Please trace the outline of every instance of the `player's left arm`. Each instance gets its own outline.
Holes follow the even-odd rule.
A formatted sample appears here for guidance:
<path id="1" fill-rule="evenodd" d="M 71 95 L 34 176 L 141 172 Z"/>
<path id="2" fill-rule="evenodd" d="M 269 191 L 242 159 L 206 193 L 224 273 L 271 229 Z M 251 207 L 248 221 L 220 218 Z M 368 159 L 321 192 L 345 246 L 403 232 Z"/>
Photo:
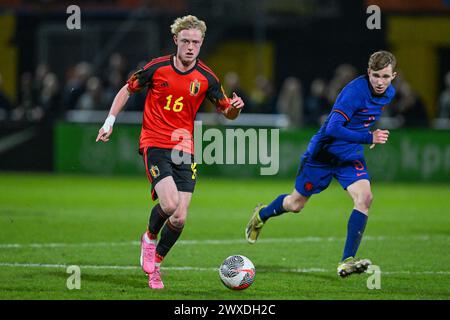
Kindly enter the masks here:
<path id="1" fill-rule="evenodd" d="M 208 99 L 216 106 L 217 111 L 222 113 L 227 119 L 233 120 L 237 118 L 245 104 L 241 97 L 239 97 L 234 91 L 231 99 L 227 97 L 225 93 L 223 88 L 215 77 L 209 79 L 210 81 L 208 89 L 207 94 Z"/>
<path id="2" fill-rule="evenodd" d="M 239 115 L 241 111 L 244 106 L 244 103 L 241 97 L 237 96 L 238 95 L 234 92 L 233 91 L 233 96 L 229 101 L 229 106 L 225 109 L 222 112 L 226 118 L 232 120 L 236 119 Z"/>

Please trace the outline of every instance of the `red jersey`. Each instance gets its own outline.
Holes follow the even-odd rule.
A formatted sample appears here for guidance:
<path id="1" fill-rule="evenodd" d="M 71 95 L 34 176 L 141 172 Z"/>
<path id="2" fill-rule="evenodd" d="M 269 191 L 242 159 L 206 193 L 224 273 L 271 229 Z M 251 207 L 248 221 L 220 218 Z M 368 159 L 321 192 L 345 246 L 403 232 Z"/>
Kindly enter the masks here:
<path id="1" fill-rule="evenodd" d="M 179 150 L 194 154 L 194 142 L 193 135 L 195 118 L 201 104 L 206 97 L 216 105 L 218 111 L 223 111 L 229 107 L 229 100 L 215 74 L 201 61 L 197 59 L 195 66 L 187 72 L 182 72 L 174 67 L 174 54 L 153 59 L 145 67 L 134 74 L 128 81 L 128 89 L 131 94 L 146 88 L 147 92 L 144 110 L 139 149 L 142 151 L 144 147 L 155 147 Z"/>

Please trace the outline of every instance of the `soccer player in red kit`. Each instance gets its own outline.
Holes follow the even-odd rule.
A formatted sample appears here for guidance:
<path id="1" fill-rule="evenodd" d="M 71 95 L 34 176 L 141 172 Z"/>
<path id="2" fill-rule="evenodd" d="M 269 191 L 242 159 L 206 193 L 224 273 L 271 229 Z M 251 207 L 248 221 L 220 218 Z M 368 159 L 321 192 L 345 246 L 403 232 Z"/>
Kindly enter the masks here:
<path id="1" fill-rule="evenodd" d="M 222 113 L 227 119 L 236 119 L 244 105 L 243 100 L 234 93 L 231 99 L 226 96 L 217 77 L 198 57 L 206 31 L 206 23 L 194 16 L 189 15 L 175 20 L 171 27 L 174 42 L 177 47 L 176 54 L 153 59 L 142 69 L 136 72 L 119 91 L 112 104 L 108 117 L 99 132 L 96 141 L 107 142 L 112 132 L 115 119 L 126 103 L 130 94 L 143 90 L 147 90 L 139 148 L 139 152 L 143 155 L 147 176 L 152 186 L 152 200 L 159 198 L 159 202 L 151 211 L 147 230 L 141 237 L 141 266 L 149 278 L 149 288 L 162 289 L 164 285 L 161 279 L 160 264 L 179 237 L 184 227 L 196 180 L 196 165 L 193 161 L 194 157 L 193 143 L 194 120 L 200 106 L 206 97 L 216 105 L 217 111 Z M 188 160 L 180 163 L 180 159 Z"/>

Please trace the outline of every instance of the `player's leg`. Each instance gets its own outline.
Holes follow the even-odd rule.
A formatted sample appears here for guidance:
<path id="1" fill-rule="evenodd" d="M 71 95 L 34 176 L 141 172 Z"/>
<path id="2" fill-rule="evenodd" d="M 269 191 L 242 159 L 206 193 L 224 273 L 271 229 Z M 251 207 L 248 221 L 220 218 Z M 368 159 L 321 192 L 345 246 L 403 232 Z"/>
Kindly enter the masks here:
<path id="1" fill-rule="evenodd" d="M 159 203 L 154 206 L 150 214 L 147 230 L 142 237 L 141 242 L 141 265 L 144 271 L 148 274 L 154 272 L 156 247 L 158 235 L 165 222 L 175 212 L 179 202 L 178 191 L 172 176 L 168 176 L 159 181 L 156 185 L 154 189 L 159 199 Z"/>
<path id="2" fill-rule="evenodd" d="M 161 236 L 156 249 L 156 263 L 160 263 L 164 258 L 180 236 L 186 220 L 189 207 L 195 187 L 196 181 L 196 165 L 191 158 L 191 163 L 173 165 L 173 177 L 169 177 L 173 183 L 173 185 L 167 186 L 166 193 L 161 193 L 170 200 L 169 203 L 176 204 L 175 210 L 170 215 L 161 231 Z M 170 199 L 169 198 L 174 195 L 178 197 Z M 163 198 L 160 199 L 163 203 Z"/>
<path id="3" fill-rule="evenodd" d="M 157 238 L 160 231 L 165 222 L 176 209 L 178 205 L 178 191 L 172 175 L 173 173 L 170 164 L 170 152 L 164 149 L 154 148 L 146 148 L 143 153 L 146 170 L 148 178 L 152 185 L 152 196 L 153 200 L 159 199 L 159 203 L 154 206 L 150 214 L 147 230 L 143 235 L 141 239 L 141 265 L 144 271 L 148 274 L 153 273 L 154 269 Z"/>
<path id="4" fill-rule="evenodd" d="M 149 286 L 152 288 L 159 289 L 164 287 L 161 279 L 160 266 L 164 258 L 175 244 L 180 236 L 184 227 L 188 212 L 189 207 L 195 187 L 196 181 L 196 163 L 190 164 L 180 164 L 178 165 L 172 164 L 173 170 L 173 180 L 177 190 L 177 196 L 176 207 L 169 219 L 167 219 L 160 233 L 160 238 L 156 248 L 154 272 L 149 276 Z"/>
<path id="5" fill-rule="evenodd" d="M 159 198 L 160 202 L 153 207 L 149 220 L 148 231 L 152 237 L 156 238 L 162 226 L 167 219 L 176 209 L 178 205 L 178 190 L 175 181 L 174 181 L 170 155 L 171 151 L 166 149 L 156 148 L 146 148 L 144 152 L 144 161 L 148 178 L 152 186 L 152 199 L 155 200 Z"/>
<path id="6" fill-rule="evenodd" d="M 150 233 L 157 235 L 168 218 L 174 214 L 178 207 L 180 201 L 179 192 L 173 177 L 171 176 L 167 176 L 158 182 L 155 186 L 155 190 L 157 194 L 159 199 L 159 203 L 153 208 L 149 221 L 148 229 Z"/>
<path id="7" fill-rule="evenodd" d="M 368 219 L 368 213 L 372 200 L 372 194 L 369 180 L 359 180 L 350 185 L 347 190 L 354 202 L 354 207 L 348 221 L 347 232 L 347 237 L 342 258 L 344 260 L 350 257 L 355 257 L 361 241 Z"/>
<path id="8" fill-rule="evenodd" d="M 283 199 L 282 205 L 282 209 L 286 212 L 292 212 L 297 213 L 301 211 L 304 207 L 309 198 L 309 197 L 301 195 L 295 188 L 290 195 L 286 195 Z M 262 213 L 261 215 L 264 221 L 265 220 L 266 220 L 264 215 Z"/>
<path id="9" fill-rule="evenodd" d="M 279 196 L 267 206 L 261 205 L 262 204 L 257 205 L 249 222 L 246 227 L 245 234 L 246 238 L 249 243 L 255 243 L 265 223 L 269 218 L 280 215 L 286 212 L 292 212 L 299 213 L 309 198 L 304 196 L 299 193 L 294 189 L 290 195 L 286 194 L 283 194 Z"/>
<path id="10" fill-rule="evenodd" d="M 176 242 L 180 236 L 184 227 L 188 212 L 188 210 L 192 197 L 192 193 L 188 192 L 179 192 L 179 203 L 177 208 L 175 211 L 167 221 L 161 231 L 161 236 L 156 249 L 156 264 L 161 263 L 164 258 Z"/>
<path id="11" fill-rule="evenodd" d="M 297 213 L 301 211 L 309 198 L 301 195 L 295 188 L 291 194 L 283 194 L 279 196 L 267 206 L 266 206 L 260 210 L 259 215 L 262 220 L 265 221 L 274 216 L 282 214 L 286 212 L 293 212 Z"/>
<path id="12" fill-rule="evenodd" d="M 154 273 L 149 274 L 149 287 L 153 289 L 161 289 L 165 287 L 162 281 L 160 267 L 163 260 L 169 251 L 175 244 L 182 232 L 187 215 L 189 205 L 192 197 L 192 193 L 186 192 L 179 192 L 179 200 L 178 205 L 175 211 L 165 223 L 161 231 L 160 239 L 158 242 L 156 249 Z"/>
<path id="13" fill-rule="evenodd" d="M 347 236 L 341 261 L 338 265 L 338 274 L 343 277 L 347 276 L 353 273 L 360 273 L 366 271 L 371 263 L 368 259 L 357 259 L 356 254 L 361 242 L 368 218 L 368 214 L 373 198 L 369 179 L 364 161 L 357 161 L 354 167 L 343 168 L 338 174 L 338 180 L 347 191 L 353 200 L 354 206 L 348 221 L 347 228 Z"/>
<path id="14" fill-rule="evenodd" d="M 296 179 L 295 188 L 290 195 L 284 194 L 280 195 L 267 206 L 262 205 L 258 205 L 255 209 L 251 218 L 246 228 L 245 233 L 246 238 L 249 243 L 255 243 L 265 223 L 269 218 L 280 215 L 286 212 L 299 212 L 301 211 L 312 194 L 318 193 L 327 188 L 332 178 L 330 168 L 327 166 L 304 160 L 301 165 Z"/>

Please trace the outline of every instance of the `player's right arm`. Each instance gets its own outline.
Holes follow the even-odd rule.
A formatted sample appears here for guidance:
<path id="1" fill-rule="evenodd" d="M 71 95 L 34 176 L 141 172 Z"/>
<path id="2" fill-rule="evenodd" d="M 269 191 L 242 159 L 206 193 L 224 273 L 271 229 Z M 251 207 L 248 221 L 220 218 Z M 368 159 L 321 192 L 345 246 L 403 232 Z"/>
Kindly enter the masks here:
<path id="1" fill-rule="evenodd" d="M 342 113 L 338 110 L 334 110 L 331 115 L 327 126 L 325 131 L 327 135 L 341 140 L 362 144 L 382 144 L 386 143 L 389 135 L 389 130 L 384 130 L 378 129 L 373 132 L 360 132 L 352 130 L 346 128 L 345 124 L 349 121 L 346 115 Z"/>
<path id="2" fill-rule="evenodd" d="M 325 134 L 331 137 L 349 142 L 361 144 L 372 144 L 371 149 L 374 144 L 382 144 L 386 143 L 389 135 L 389 131 L 377 129 L 373 133 L 368 130 L 364 132 L 348 129 L 346 126 L 350 119 L 357 110 L 357 106 L 362 104 L 360 90 L 351 86 L 346 86 L 338 96 L 331 112 L 326 129 Z"/>
<path id="3" fill-rule="evenodd" d="M 115 120 L 120 111 L 123 109 L 131 93 L 132 94 L 141 91 L 149 85 L 154 69 L 150 67 L 156 63 L 152 61 L 143 68 L 136 72 L 130 77 L 125 85 L 120 89 L 115 98 L 110 109 L 109 114 L 104 124 L 100 129 L 97 137 L 95 142 L 101 141 L 105 142 L 109 141 L 109 138 L 112 133 Z"/>
<path id="4" fill-rule="evenodd" d="M 128 83 L 121 88 L 115 97 L 109 112 L 108 116 L 103 125 L 100 129 L 97 137 L 95 142 L 101 141 L 105 142 L 109 141 L 109 138 L 112 133 L 115 120 L 117 116 L 124 107 L 130 95 L 129 87 Z"/>

